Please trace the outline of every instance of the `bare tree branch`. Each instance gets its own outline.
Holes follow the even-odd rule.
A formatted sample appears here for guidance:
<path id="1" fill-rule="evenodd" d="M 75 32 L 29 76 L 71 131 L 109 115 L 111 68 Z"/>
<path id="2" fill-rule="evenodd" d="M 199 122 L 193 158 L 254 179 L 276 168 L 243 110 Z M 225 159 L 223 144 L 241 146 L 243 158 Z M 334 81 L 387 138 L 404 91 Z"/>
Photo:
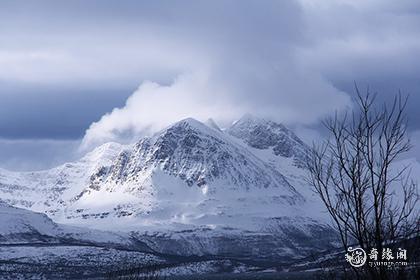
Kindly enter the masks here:
<path id="1" fill-rule="evenodd" d="M 356 101 L 357 109 L 352 112 L 350 119 L 348 112 L 341 117 L 337 114 L 333 117 L 322 122 L 332 137 L 319 146 L 314 146 L 308 165 L 310 173 L 309 181 L 323 202 L 339 233 L 344 248 L 348 247 L 350 243 L 357 243 L 365 250 L 372 248 L 382 251 L 384 245 L 394 243 L 411 237 L 419 232 L 419 215 L 417 206 L 418 200 L 417 183 L 410 179 L 409 165 L 398 169 L 395 163 L 404 153 L 410 150 L 411 144 L 407 137 L 407 119 L 404 112 L 409 99 L 399 94 L 394 98 L 391 106 L 383 105 L 380 111 L 374 108 L 376 96 L 368 91 L 364 96 L 355 85 L 357 96 Z M 375 279 L 387 279 L 388 272 L 384 269 L 367 268 L 366 274 Z"/>

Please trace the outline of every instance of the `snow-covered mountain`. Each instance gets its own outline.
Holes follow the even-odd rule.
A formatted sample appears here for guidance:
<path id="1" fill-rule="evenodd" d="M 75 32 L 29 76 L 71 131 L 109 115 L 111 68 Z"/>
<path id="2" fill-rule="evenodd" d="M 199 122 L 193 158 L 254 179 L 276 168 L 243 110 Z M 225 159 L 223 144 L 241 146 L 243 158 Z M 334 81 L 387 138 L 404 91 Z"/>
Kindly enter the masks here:
<path id="1" fill-rule="evenodd" d="M 78 161 L 73 163 L 68 163 L 49 170 L 32 172 L 11 172 L 6 170 L 0 169 L 0 199 L 12 205 L 40 212 L 45 212 L 49 215 L 53 212 L 61 207 L 84 188 L 91 174 L 95 173 L 97 169 L 104 165 L 109 165 L 122 148 L 121 144 L 109 143 L 99 147 Z"/>
<path id="2" fill-rule="evenodd" d="M 262 150 L 266 150 L 268 149 L 274 153 L 274 155 L 286 158 L 292 158 L 296 166 L 303 168 L 305 167 L 307 156 L 308 158 L 308 148 L 305 143 L 296 136 L 291 130 L 287 129 L 284 125 L 276 123 L 272 121 L 257 118 L 250 115 L 246 115 L 236 122 L 226 131 L 231 135 L 244 141 L 250 147 Z"/>
<path id="3" fill-rule="evenodd" d="M 20 279 L 32 278 L 35 273 L 52 278 L 66 278 L 103 277 L 107 273 L 121 267 L 123 273 L 142 267 L 157 268 L 161 275 L 235 272 L 280 271 L 290 268 L 295 261 L 335 247 L 338 241 L 336 233 L 331 227 L 322 204 L 306 182 L 307 171 L 305 165 L 309 149 L 293 132 L 281 124 L 247 115 L 223 130 L 212 120 L 202 123 L 193 119 L 182 120 L 153 135 L 130 145 L 110 143 L 98 147 L 76 162 L 68 163 L 49 170 L 33 172 L 13 172 L 0 169 L 0 275 Z M 400 168 L 412 163 L 414 175 L 420 166 L 416 160 L 400 161 Z"/>
<path id="4" fill-rule="evenodd" d="M 50 170 L 35 172 L 13 172 L 0 170 L 0 197 L 5 203 L 35 211 L 45 213 L 56 222 L 93 228 L 131 232 L 139 239 L 144 239 L 152 249 L 159 251 L 179 251 L 185 254 L 207 254 L 237 252 L 244 254 L 270 255 L 277 249 L 276 255 L 289 256 L 302 249 L 302 255 L 310 248 L 327 248 L 334 240 L 333 231 L 328 225 L 321 209 L 321 205 L 305 183 L 304 177 L 306 172 L 304 164 L 308 148 L 294 133 L 282 125 L 247 115 L 223 131 L 212 120 L 205 124 L 193 119 L 182 120 L 150 137 L 142 138 L 135 144 L 125 146 L 113 143 L 100 146 L 77 162 L 69 163 Z M 174 238 L 179 242 L 171 247 L 161 244 L 174 244 Z M 242 238 L 249 243 L 236 242 Z M 260 252 L 251 251 L 260 246 Z"/>

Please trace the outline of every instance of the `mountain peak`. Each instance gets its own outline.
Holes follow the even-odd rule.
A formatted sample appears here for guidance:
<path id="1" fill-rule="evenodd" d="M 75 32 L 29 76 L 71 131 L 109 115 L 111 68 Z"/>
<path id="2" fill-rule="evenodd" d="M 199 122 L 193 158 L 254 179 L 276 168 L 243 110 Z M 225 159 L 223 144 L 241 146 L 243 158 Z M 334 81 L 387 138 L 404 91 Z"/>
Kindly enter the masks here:
<path id="1" fill-rule="evenodd" d="M 193 118 L 186 118 L 171 125 L 162 131 L 158 132 L 155 137 L 160 137 L 164 136 L 165 137 L 174 133 L 179 135 L 179 133 L 184 134 L 190 132 L 191 134 L 194 130 L 194 134 L 207 135 L 213 137 L 224 137 L 220 134 L 224 133 L 217 127 L 215 123 L 212 125 L 208 123 L 204 123 Z"/>
<path id="2" fill-rule="evenodd" d="M 148 174 L 163 172 L 165 174 L 182 180 L 189 186 L 209 187 L 211 192 L 219 192 L 226 188 L 234 190 L 243 189 L 249 190 L 254 189 L 278 188 L 293 196 L 295 195 L 290 185 L 281 173 L 273 169 L 260 159 L 256 157 L 241 145 L 236 144 L 231 138 L 223 132 L 210 127 L 201 122 L 191 118 L 187 118 L 175 123 L 151 138 L 144 139 L 136 144 L 133 151 L 128 155 L 122 155 L 121 159 L 114 165 L 112 173 L 120 182 L 128 181 L 144 180 L 136 177 L 140 170 Z"/>
<path id="3" fill-rule="evenodd" d="M 196 125 L 198 124 L 202 125 L 202 122 L 199 121 L 191 117 L 187 117 L 187 118 L 182 119 L 179 121 L 175 123 L 184 123 L 192 125 Z"/>
<path id="4" fill-rule="evenodd" d="M 307 147 L 293 132 L 282 124 L 254 116 L 250 114 L 246 114 L 228 129 L 229 134 L 244 141 L 245 143 L 254 148 L 263 150 L 272 149 L 275 155 L 277 155 L 289 158 L 293 157 L 297 166 L 304 166 L 304 160 L 306 156 Z"/>
<path id="5" fill-rule="evenodd" d="M 255 132 L 257 131 L 262 133 L 262 130 L 268 131 L 272 131 L 277 130 L 277 132 L 281 131 L 282 133 L 293 134 L 291 131 L 282 124 L 266 119 L 259 117 L 253 115 L 248 113 L 243 116 L 238 120 L 232 124 L 228 130 L 230 134 L 244 133 Z"/>
<path id="6" fill-rule="evenodd" d="M 169 126 L 167 129 L 175 127 L 188 127 L 198 129 L 208 129 L 208 127 L 203 123 L 193 118 L 189 117 L 184 119 L 183 119 Z"/>
<path id="7" fill-rule="evenodd" d="M 240 119 L 233 123 L 230 129 L 236 127 L 240 127 L 252 129 L 254 127 L 258 126 L 262 126 L 266 128 L 267 129 L 276 128 L 280 129 L 284 131 L 290 131 L 283 124 L 274 122 L 274 121 L 247 113 L 247 114 L 243 115 Z"/>
<path id="8" fill-rule="evenodd" d="M 104 160 L 108 160 L 114 158 L 124 147 L 123 145 L 115 142 L 108 142 L 97 147 L 85 155 L 82 159 L 83 160 L 93 162 L 99 162 Z"/>

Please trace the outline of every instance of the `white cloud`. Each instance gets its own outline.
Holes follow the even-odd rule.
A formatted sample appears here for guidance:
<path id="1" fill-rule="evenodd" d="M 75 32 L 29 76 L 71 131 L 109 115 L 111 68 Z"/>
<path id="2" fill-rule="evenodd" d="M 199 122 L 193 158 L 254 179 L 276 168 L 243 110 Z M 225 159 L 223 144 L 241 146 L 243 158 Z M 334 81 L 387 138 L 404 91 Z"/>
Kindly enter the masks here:
<path id="1" fill-rule="evenodd" d="M 162 85 L 148 81 L 142 83 L 139 87 L 128 99 L 124 107 L 115 109 L 101 117 L 99 121 L 92 123 L 86 132 L 82 144 L 82 149 L 88 149 L 102 143 L 111 141 L 130 142 L 143 135 L 149 135 L 183 118 L 192 117 L 202 121 L 211 118 L 223 124 L 227 124 L 248 112 L 261 116 L 292 124 L 309 124 L 317 122 L 319 118 L 334 110 L 342 109 L 349 104 L 348 96 L 339 92 L 321 79 L 313 75 L 298 76 L 297 74 L 281 76 L 277 79 L 278 89 L 274 92 L 253 92 L 253 88 L 248 89 L 214 77 L 206 71 L 200 71 L 179 76 L 171 85 Z M 322 102 L 328 98 L 329 102 Z"/>
<path id="2" fill-rule="evenodd" d="M 415 81 L 418 66 L 412 58 L 418 56 L 420 43 L 417 36 L 420 17 L 411 11 L 418 11 L 418 1 L 369 1 L 324 1 L 303 0 L 299 1 L 242 1 L 238 3 L 227 1 L 181 1 L 174 3 L 131 1 L 114 4 L 93 1 L 89 4 L 82 2 L 70 5 L 52 1 L 47 5 L 27 4 L 19 7 L 19 16 L 12 15 L 5 9 L 0 9 L 4 29 L 0 35 L 0 61 L 4 67 L 0 71 L 0 80 L 13 80 L 43 84 L 53 83 L 65 87 L 71 85 L 81 92 L 91 84 L 100 89 L 130 87 L 141 84 L 138 90 L 127 100 L 126 105 L 104 115 L 89 127 L 83 141 L 85 146 L 112 140 L 128 141 L 139 134 L 150 133 L 184 117 L 194 117 L 203 120 L 210 116 L 221 122 L 227 122 L 249 112 L 290 124 L 303 125 L 316 123 L 322 117 L 351 104 L 348 94 L 336 89 L 349 89 L 341 83 L 363 79 L 399 84 L 407 77 Z M 90 11 L 95 11 L 95 18 L 91 16 Z"/>
<path id="3" fill-rule="evenodd" d="M 161 85 L 153 82 L 147 81 L 141 84 L 137 90 L 128 98 L 123 108 L 116 108 L 111 112 L 106 114 L 97 122 L 92 123 L 87 131 L 83 140 L 82 147 L 86 148 L 109 141 L 129 141 L 134 137 L 141 135 L 150 134 L 178 120 L 192 116 L 203 121 L 212 116 L 219 116 L 218 120 L 226 120 L 231 119 L 245 111 L 238 106 L 236 107 L 215 96 L 223 96 L 222 89 L 210 83 L 208 75 L 204 73 L 196 74 L 187 74 L 180 76 L 170 85 Z"/>

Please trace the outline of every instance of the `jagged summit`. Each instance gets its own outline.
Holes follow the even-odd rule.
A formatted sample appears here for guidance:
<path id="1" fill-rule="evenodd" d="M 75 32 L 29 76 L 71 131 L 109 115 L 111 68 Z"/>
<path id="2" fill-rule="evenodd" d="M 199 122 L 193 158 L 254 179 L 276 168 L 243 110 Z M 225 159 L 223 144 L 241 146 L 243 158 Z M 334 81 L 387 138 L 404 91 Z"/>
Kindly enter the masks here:
<path id="1" fill-rule="evenodd" d="M 230 134 L 240 138 L 244 137 L 247 143 L 259 148 L 267 148 L 274 145 L 278 139 L 273 135 L 275 134 L 279 135 L 282 134 L 286 135 L 291 138 L 295 141 L 300 145 L 304 144 L 293 132 L 280 123 L 277 123 L 273 121 L 262 118 L 250 114 L 246 114 L 241 118 L 232 124 L 233 125 L 227 129 Z"/>
<path id="2" fill-rule="evenodd" d="M 275 155 L 281 156 L 294 159 L 297 166 L 304 167 L 308 151 L 308 147 L 289 129 L 283 125 L 272 121 L 247 114 L 234 123 L 227 131 L 231 135 L 242 140 L 251 147 L 264 150 L 267 149 L 272 149 Z"/>
<path id="3" fill-rule="evenodd" d="M 155 137 L 164 134 L 168 131 L 173 131 L 177 129 L 188 129 L 200 131 L 203 133 L 210 134 L 214 134 L 215 130 L 219 132 L 221 132 L 221 130 L 219 129 L 215 129 L 206 123 L 204 123 L 193 118 L 185 118 L 171 125 L 166 128 L 155 134 Z"/>
<path id="4" fill-rule="evenodd" d="M 280 172 L 272 169 L 259 159 L 242 147 L 230 141 L 230 138 L 221 131 L 217 131 L 194 119 L 188 118 L 176 123 L 150 138 L 143 139 L 137 143 L 132 151 L 121 154 L 120 159 L 119 169 L 114 171 L 115 174 L 123 174 L 119 177 L 136 176 L 139 170 L 161 170 L 165 173 L 183 180 L 190 186 L 195 185 L 200 186 L 216 184 L 221 185 L 218 187 L 214 186 L 212 191 L 216 192 L 218 188 L 248 189 L 253 188 L 284 187 L 289 190 L 289 185 Z"/>

